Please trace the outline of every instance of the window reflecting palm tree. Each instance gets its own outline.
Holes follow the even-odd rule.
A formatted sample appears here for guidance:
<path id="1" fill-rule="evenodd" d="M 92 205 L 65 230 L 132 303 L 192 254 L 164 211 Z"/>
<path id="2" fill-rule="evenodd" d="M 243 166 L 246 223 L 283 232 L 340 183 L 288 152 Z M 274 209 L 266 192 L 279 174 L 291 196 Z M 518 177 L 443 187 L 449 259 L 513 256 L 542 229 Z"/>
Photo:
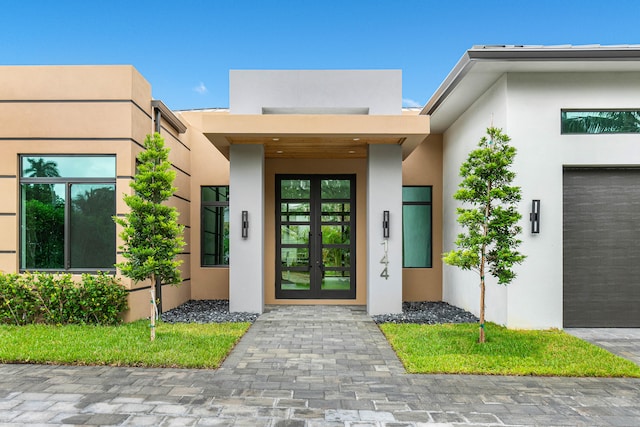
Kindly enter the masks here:
<path id="1" fill-rule="evenodd" d="M 606 133 L 640 133 L 640 111 L 584 111 L 582 112 L 562 111 L 562 133 L 572 134 L 579 133 L 599 134 Z"/>

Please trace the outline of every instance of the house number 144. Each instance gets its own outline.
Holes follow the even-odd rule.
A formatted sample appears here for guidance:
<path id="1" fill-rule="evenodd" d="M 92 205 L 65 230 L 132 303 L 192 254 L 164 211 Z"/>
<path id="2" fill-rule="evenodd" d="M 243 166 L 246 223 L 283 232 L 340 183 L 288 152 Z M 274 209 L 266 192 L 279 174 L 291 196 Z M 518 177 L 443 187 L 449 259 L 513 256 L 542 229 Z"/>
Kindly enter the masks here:
<path id="1" fill-rule="evenodd" d="M 382 243 L 382 244 L 384 248 L 384 255 L 380 261 L 380 263 L 384 265 L 384 267 L 380 275 L 380 277 L 382 277 L 386 279 L 384 280 L 388 280 L 389 275 L 388 270 L 388 263 L 389 265 L 388 256 L 388 241 L 386 238 Z"/>

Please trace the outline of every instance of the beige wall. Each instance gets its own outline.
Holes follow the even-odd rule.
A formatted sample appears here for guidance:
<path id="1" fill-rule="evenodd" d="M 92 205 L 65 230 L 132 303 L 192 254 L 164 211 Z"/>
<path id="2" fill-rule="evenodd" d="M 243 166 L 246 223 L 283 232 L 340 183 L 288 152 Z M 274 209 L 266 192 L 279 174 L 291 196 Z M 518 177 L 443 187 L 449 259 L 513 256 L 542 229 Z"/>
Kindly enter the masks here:
<path id="1" fill-rule="evenodd" d="M 200 127 L 202 112 L 183 112 L 178 115 L 185 124 L 189 125 L 184 137 L 189 141 L 191 149 L 191 158 L 192 172 L 190 181 L 191 195 L 190 229 L 191 241 L 190 249 L 191 257 L 191 298 L 196 300 L 205 299 L 229 299 L 229 267 L 201 267 L 201 209 L 200 190 L 201 186 L 224 185 L 229 185 L 229 162 L 201 132 Z"/>
<path id="2" fill-rule="evenodd" d="M 265 304 L 337 304 L 362 305 L 366 304 L 366 241 L 366 178 L 367 166 L 366 159 L 349 160 L 343 159 L 328 160 L 308 159 L 265 159 L 265 253 L 264 266 Z M 275 174 L 356 174 L 356 298 L 347 300 L 284 300 L 275 298 L 275 250 L 276 246 L 275 237 Z"/>
<path id="3" fill-rule="evenodd" d="M 178 223 L 184 226 L 184 232 L 183 236 L 185 243 L 182 252 L 176 257 L 182 263 L 180 267 L 182 280 L 181 285 L 164 285 L 162 292 L 163 301 L 162 310 L 166 311 L 178 306 L 191 298 L 191 219 L 190 214 L 191 210 L 192 196 L 190 181 L 191 177 L 191 146 L 189 138 L 184 135 L 180 135 L 163 117 L 161 123 L 161 134 L 165 141 L 165 146 L 170 149 L 169 160 L 173 166 L 176 176 L 173 184 L 176 190 L 173 196 L 168 200 L 167 204 L 177 209 L 178 215 Z"/>
<path id="4" fill-rule="evenodd" d="M 432 239 L 433 259 L 432 268 L 403 268 L 403 301 L 442 301 L 442 263 L 441 259 L 442 245 L 442 135 L 430 135 L 403 163 L 403 185 L 432 185 Z"/>
<path id="5" fill-rule="evenodd" d="M 13 273 L 19 269 L 19 154 L 110 154 L 116 156 L 116 213 L 122 215 L 128 210 L 121 196 L 130 193 L 129 183 L 135 172 L 135 155 L 141 151 L 145 135 L 152 131 L 151 86 L 132 66 L 0 66 L 0 100 L 0 136 L 3 140 L 0 158 L 0 229 L 0 270 Z M 163 135 L 172 150 L 170 160 L 188 174 L 190 170 L 190 156 L 188 148 L 178 142 L 176 131 L 163 121 Z M 149 295 L 146 291 L 130 292 L 129 304 L 131 308 L 125 315 L 125 321 L 149 316 Z M 190 188 L 188 176 L 179 172 L 177 181 L 180 185 L 177 193 L 181 198 L 177 204 L 181 212 L 181 223 L 189 226 L 189 212 Z M 190 289 L 188 279 L 182 287 L 168 289 L 165 294 L 165 307 L 171 307 L 189 299 Z M 189 253 L 187 248 L 181 258 L 185 260 L 182 277 L 189 278 Z M 146 283 L 135 284 L 123 277 L 123 283 L 130 289 L 147 287 Z M 118 247 L 123 242 L 117 237 Z M 116 260 L 123 261 L 119 254 Z"/>

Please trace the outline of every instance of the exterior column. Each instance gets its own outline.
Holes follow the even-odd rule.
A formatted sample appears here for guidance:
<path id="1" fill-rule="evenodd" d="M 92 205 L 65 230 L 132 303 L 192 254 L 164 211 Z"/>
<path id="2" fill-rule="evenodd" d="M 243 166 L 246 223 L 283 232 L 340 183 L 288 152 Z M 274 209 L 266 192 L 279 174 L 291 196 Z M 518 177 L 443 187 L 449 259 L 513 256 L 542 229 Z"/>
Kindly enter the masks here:
<path id="1" fill-rule="evenodd" d="M 402 153 L 400 145 L 368 145 L 367 208 L 367 310 L 370 315 L 402 312 Z M 389 237 L 385 238 L 383 234 L 383 211 L 389 211 Z M 384 271 L 388 277 L 381 277 Z"/>
<path id="2" fill-rule="evenodd" d="M 230 312 L 243 312 L 262 313 L 264 306 L 264 151 L 263 145 L 230 145 L 230 184 L 229 221 L 230 227 L 229 298 Z M 243 211 L 246 211 L 248 226 L 245 237 L 243 237 Z"/>

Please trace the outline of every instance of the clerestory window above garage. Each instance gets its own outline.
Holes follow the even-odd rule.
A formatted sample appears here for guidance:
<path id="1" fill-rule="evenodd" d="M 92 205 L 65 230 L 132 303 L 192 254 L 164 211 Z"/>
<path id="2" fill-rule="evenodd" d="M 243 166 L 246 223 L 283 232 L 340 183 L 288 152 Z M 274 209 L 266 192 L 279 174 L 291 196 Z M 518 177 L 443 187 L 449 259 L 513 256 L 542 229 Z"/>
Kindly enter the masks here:
<path id="1" fill-rule="evenodd" d="M 640 133 L 640 110 L 624 109 L 598 110 L 575 110 L 563 109 L 561 112 L 561 134 L 599 134 Z"/>

